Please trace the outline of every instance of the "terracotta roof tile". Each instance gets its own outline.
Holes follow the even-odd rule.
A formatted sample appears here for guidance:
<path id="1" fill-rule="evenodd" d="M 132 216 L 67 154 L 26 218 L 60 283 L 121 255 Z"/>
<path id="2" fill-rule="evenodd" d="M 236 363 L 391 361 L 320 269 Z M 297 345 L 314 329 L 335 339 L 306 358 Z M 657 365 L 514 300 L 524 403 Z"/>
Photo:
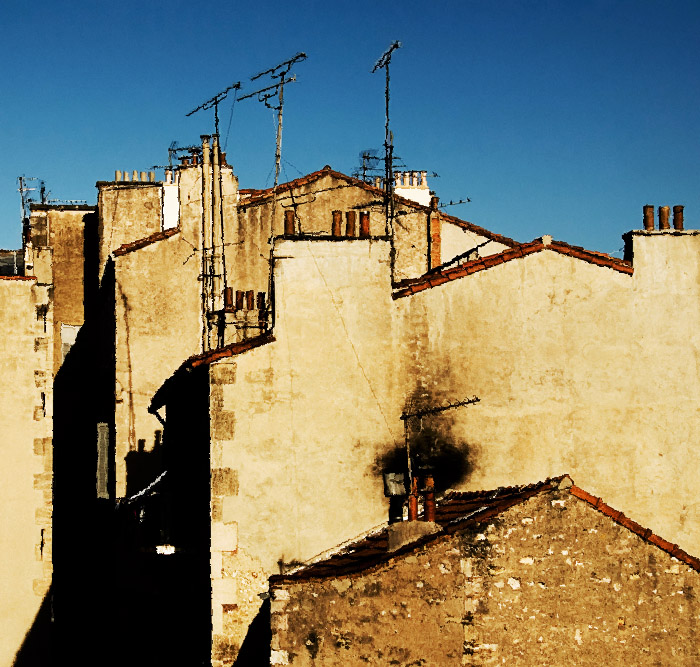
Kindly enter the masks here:
<path id="1" fill-rule="evenodd" d="M 221 359 L 237 355 L 247 351 L 275 341 L 273 334 L 265 334 L 258 336 L 201 354 L 190 357 L 185 363 L 184 366 L 195 368 L 202 365 L 208 365 Z"/>
<path id="2" fill-rule="evenodd" d="M 465 261 L 456 266 L 439 267 L 435 270 L 417 278 L 404 280 L 397 284 L 398 289 L 391 295 L 396 299 L 409 295 L 426 288 L 425 285 L 432 287 L 442 283 L 434 281 L 435 275 L 444 276 L 451 280 L 475 273 L 546 249 L 555 252 L 582 260 L 592 264 L 613 269 L 625 274 L 633 275 L 633 268 L 630 262 L 618 259 L 602 253 L 571 246 L 562 242 L 553 241 L 546 246 L 540 238 L 532 242 L 523 244 L 518 244 L 501 252 L 470 261 Z M 420 285 L 421 289 L 411 289 Z"/>
<path id="3" fill-rule="evenodd" d="M 654 534 L 651 530 L 626 517 L 623 513 L 609 506 L 599 498 L 592 495 L 574 485 L 569 492 L 576 497 L 586 502 L 602 513 L 609 517 L 614 521 L 641 537 L 646 541 L 656 546 L 672 556 L 685 563 L 694 569 L 700 572 L 700 559 L 692 556 L 675 545 Z"/>
<path id="4" fill-rule="evenodd" d="M 463 492 L 448 492 L 436 505 L 436 522 L 443 528 L 440 532 L 418 539 L 393 552 L 388 552 L 388 527 L 384 527 L 345 546 L 336 553 L 320 561 L 313 562 L 285 575 L 276 575 L 269 578 L 272 585 L 332 577 L 337 578 L 372 570 L 399 556 L 406 554 L 424 545 L 443 539 L 456 532 L 488 521 L 514 506 L 523 502 L 537 494 L 558 489 L 563 480 L 570 478 L 567 474 L 529 485 L 499 488 L 491 491 Z M 700 571 L 700 560 L 687 554 L 676 545 L 664 540 L 609 506 L 597 497 L 572 484 L 568 490 L 570 494 L 584 501 L 619 524 L 696 570 Z"/>
<path id="5" fill-rule="evenodd" d="M 114 256 L 121 256 L 133 251 L 143 248 L 157 242 L 168 238 L 176 234 L 181 230 L 177 227 L 159 232 L 133 242 L 124 244 L 112 252 Z"/>

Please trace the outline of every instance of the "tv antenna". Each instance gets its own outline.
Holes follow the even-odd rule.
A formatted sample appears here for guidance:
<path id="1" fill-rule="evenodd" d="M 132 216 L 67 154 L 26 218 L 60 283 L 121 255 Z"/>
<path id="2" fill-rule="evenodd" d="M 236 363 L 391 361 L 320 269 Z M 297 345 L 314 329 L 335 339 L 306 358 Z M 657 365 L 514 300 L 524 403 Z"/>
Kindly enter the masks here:
<path id="1" fill-rule="evenodd" d="M 291 58 L 273 67 L 254 75 L 250 80 L 254 81 L 268 74 L 273 79 L 279 79 L 276 83 L 248 94 L 240 98 L 240 102 L 257 95 L 259 101 L 264 103 L 267 108 L 277 112 L 277 128 L 275 162 L 275 177 L 273 189 L 275 193 L 279 181 L 281 154 L 283 110 L 284 100 L 283 96 L 285 84 L 296 81 L 295 75 L 288 77 L 289 72 L 294 64 L 307 58 L 306 53 L 300 52 Z M 276 104 L 270 100 L 277 98 Z"/>
<path id="2" fill-rule="evenodd" d="M 219 122 L 218 107 L 219 103 L 225 99 L 231 90 L 240 90 L 241 86 L 241 82 L 239 81 L 229 86 L 198 106 L 185 115 L 188 117 L 201 110 L 207 110 L 214 107 L 215 127 L 215 134 L 219 135 Z"/>
<path id="3" fill-rule="evenodd" d="M 394 205 L 393 198 L 393 135 L 390 131 L 390 127 L 389 123 L 390 119 L 389 111 L 390 91 L 390 76 L 389 67 L 392 55 L 396 49 L 401 48 L 402 44 L 398 41 L 394 41 L 375 63 L 372 73 L 376 72 L 384 67 L 386 80 L 385 91 L 385 173 L 384 182 L 385 198 L 386 234 L 393 230 Z"/>

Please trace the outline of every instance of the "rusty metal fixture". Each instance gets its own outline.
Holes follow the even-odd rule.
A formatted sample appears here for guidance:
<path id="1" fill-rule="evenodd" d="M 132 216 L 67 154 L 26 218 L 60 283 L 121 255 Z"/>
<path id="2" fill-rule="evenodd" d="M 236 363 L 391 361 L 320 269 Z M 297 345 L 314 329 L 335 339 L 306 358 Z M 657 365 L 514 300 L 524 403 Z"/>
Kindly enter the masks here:
<path id="1" fill-rule="evenodd" d="M 246 308 L 249 310 L 253 310 L 255 307 L 255 295 L 253 290 L 248 290 L 246 293 Z"/>
<path id="2" fill-rule="evenodd" d="M 342 233 L 341 231 L 342 223 L 342 212 L 339 210 L 333 210 L 332 213 L 332 226 L 331 235 L 334 237 L 340 237 Z"/>
<path id="3" fill-rule="evenodd" d="M 356 234 L 356 211 L 347 211 L 346 214 L 346 236 L 350 238 L 354 238 Z"/>
<path id="4" fill-rule="evenodd" d="M 684 205 L 673 205 L 673 228 L 680 231 L 684 230 Z"/>
<path id="5" fill-rule="evenodd" d="M 653 205 L 644 205 L 643 208 L 643 225 L 645 230 L 649 231 L 654 230 L 654 209 Z"/>
<path id="6" fill-rule="evenodd" d="M 430 200 L 430 207 L 431 211 L 437 212 L 438 209 L 439 199 L 437 196 L 433 196 Z"/>
<path id="7" fill-rule="evenodd" d="M 241 310 L 243 309 L 244 301 L 244 293 L 241 289 L 236 291 L 235 304 L 235 310 Z"/>
<path id="8" fill-rule="evenodd" d="M 360 214 L 360 238 L 370 238 L 370 216 L 369 211 L 361 211 Z"/>
<path id="9" fill-rule="evenodd" d="M 659 226 L 659 230 L 669 230 L 670 228 L 669 220 L 670 208 L 667 206 L 659 206 L 658 211 Z"/>
<path id="10" fill-rule="evenodd" d="M 436 517 L 435 491 L 434 478 L 432 474 L 426 474 L 424 481 L 424 487 L 425 491 L 424 500 L 424 520 L 430 522 L 434 522 Z"/>
<path id="11" fill-rule="evenodd" d="M 411 481 L 411 490 L 408 499 L 408 521 L 416 521 L 418 516 L 418 478 L 414 476 Z"/>
<path id="12" fill-rule="evenodd" d="M 295 213 L 293 209 L 285 209 L 284 228 L 284 236 L 291 236 L 295 234 Z"/>
<path id="13" fill-rule="evenodd" d="M 224 308 L 228 311 L 233 310 L 234 303 L 233 294 L 233 287 L 226 287 L 224 293 Z"/>

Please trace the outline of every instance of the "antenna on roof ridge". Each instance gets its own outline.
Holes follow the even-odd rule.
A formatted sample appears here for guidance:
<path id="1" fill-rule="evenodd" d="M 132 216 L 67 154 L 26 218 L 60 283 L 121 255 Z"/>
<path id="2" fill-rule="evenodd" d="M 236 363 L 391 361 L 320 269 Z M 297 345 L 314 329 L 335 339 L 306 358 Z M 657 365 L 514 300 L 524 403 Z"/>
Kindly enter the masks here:
<path id="1" fill-rule="evenodd" d="M 390 75 L 389 66 L 393 52 L 403 45 L 398 41 L 394 41 L 384 53 L 380 57 L 375 64 L 372 73 L 384 68 L 386 76 L 385 97 L 385 180 L 384 184 L 385 196 L 386 232 L 388 236 L 392 230 L 394 213 L 393 190 L 393 135 L 390 131 L 389 126 Z"/>
<path id="2" fill-rule="evenodd" d="M 211 98 L 204 102 L 185 115 L 188 117 L 200 110 L 206 110 L 213 107 L 215 114 L 215 134 L 219 135 L 219 125 L 218 104 L 226 98 L 230 90 L 238 90 L 242 87 L 240 81 L 229 86 L 216 94 Z"/>

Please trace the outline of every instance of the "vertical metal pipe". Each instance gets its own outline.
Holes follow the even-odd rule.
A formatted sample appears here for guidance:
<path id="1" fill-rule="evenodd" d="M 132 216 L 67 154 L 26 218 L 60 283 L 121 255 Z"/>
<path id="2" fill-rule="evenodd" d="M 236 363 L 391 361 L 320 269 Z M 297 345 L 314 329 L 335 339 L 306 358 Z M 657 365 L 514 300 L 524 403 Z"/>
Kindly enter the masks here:
<path id="1" fill-rule="evenodd" d="M 214 134 L 212 138 L 212 223 L 212 259 L 214 263 L 213 278 L 213 310 L 220 310 L 222 306 L 223 292 L 223 246 L 222 241 L 223 235 L 221 197 L 221 183 L 219 141 L 218 135 Z"/>

